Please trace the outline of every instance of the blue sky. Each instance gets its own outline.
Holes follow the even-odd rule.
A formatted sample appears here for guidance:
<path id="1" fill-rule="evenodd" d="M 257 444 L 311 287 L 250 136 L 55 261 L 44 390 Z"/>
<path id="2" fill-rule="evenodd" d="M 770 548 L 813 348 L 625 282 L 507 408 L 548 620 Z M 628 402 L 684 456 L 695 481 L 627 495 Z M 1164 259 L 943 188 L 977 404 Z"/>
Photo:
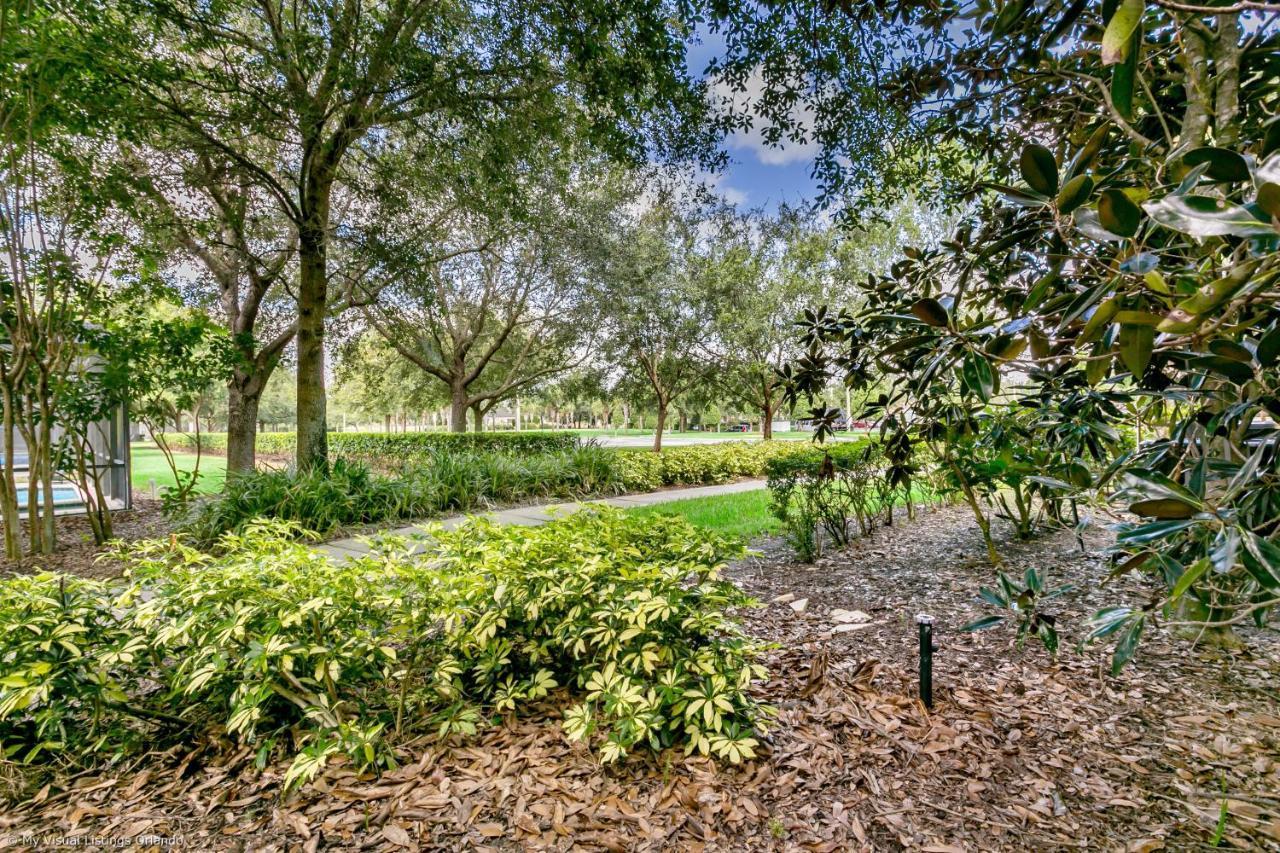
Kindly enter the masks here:
<path id="1" fill-rule="evenodd" d="M 813 163 L 812 146 L 792 146 L 779 149 L 765 145 L 758 127 L 749 132 L 737 132 L 723 142 L 732 161 L 725 171 L 707 179 L 719 194 L 734 204 L 772 209 L 782 202 L 800 203 L 813 200 L 817 194 L 817 187 L 810 175 Z M 686 59 L 688 68 L 700 77 L 709 62 L 723 48 L 720 38 L 701 31 L 688 48 Z M 745 97 L 750 98 L 754 93 L 749 89 Z"/>

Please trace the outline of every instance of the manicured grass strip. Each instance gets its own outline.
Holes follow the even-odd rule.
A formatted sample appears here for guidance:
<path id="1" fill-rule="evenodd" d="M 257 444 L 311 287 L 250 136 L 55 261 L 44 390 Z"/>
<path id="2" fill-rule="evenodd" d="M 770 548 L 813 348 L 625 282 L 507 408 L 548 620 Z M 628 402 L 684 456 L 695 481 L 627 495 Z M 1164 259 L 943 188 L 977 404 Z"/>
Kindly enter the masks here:
<path id="1" fill-rule="evenodd" d="M 681 517 L 698 527 L 747 541 L 766 535 L 776 534 L 781 529 L 778 521 L 769 510 L 770 493 L 764 488 L 757 490 L 681 500 L 629 509 L 628 514 L 643 516 L 661 515 Z"/>
<path id="2" fill-rule="evenodd" d="M 160 450 L 150 440 L 131 443 L 131 480 L 134 490 L 146 493 L 150 490 L 150 481 L 154 480 L 158 489 L 176 486 L 175 480 Z M 225 480 L 225 458 L 206 453 L 200 461 L 200 480 L 196 490 L 202 493 L 213 493 L 220 490 Z M 175 457 L 182 470 L 190 470 L 195 466 L 196 455 L 188 453 L 176 453 Z"/>

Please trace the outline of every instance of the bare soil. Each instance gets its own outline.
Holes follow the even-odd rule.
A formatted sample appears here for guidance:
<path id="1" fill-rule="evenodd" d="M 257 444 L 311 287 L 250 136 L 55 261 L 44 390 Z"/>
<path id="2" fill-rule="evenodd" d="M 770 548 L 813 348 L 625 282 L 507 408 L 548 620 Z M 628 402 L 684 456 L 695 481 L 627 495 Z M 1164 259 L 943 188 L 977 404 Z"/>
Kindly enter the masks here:
<path id="1" fill-rule="evenodd" d="M 602 769 L 585 747 L 565 740 L 550 703 L 543 714 L 507 721 L 466 742 L 425 739 L 402 745 L 403 766 L 374 779 L 334 764 L 315 785 L 288 797 L 281 796 L 282 764 L 256 771 L 250 751 L 215 741 L 193 752 L 186 746 L 48 784 L 0 817 L 0 833 L 119 838 L 151 834 L 194 849 L 736 850 L 1196 850 L 1223 847 L 1280 851 L 1280 633 L 1242 630 L 1242 647 L 1229 654 L 1153 629 L 1131 667 L 1111 678 L 1107 649 L 1074 647 L 1084 617 L 1105 602 L 1143 603 L 1150 593 L 1137 578 L 1104 585 L 1106 530 L 1089 533 L 1083 554 L 1073 535 L 1060 531 L 1028 543 L 1002 542 L 1011 571 L 1033 566 L 1050 572 L 1051 582 L 1077 584 L 1058 609 L 1063 648 L 1056 662 L 1039 646 L 1014 649 L 1010 629 L 959 635 L 957 627 L 990 612 L 974 595 L 992 577 L 973 521 L 961 508 L 947 508 L 875 534 L 810 566 L 791 562 L 776 541 L 729 573 L 767 604 L 744 615 L 748 631 L 777 643 L 769 654 L 770 680 L 758 689 L 779 711 L 759 760 L 734 768 L 672 752 Z M 916 614 L 924 610 L 936 619 L 935 706 L 930 712 L 916 698 Z"/>

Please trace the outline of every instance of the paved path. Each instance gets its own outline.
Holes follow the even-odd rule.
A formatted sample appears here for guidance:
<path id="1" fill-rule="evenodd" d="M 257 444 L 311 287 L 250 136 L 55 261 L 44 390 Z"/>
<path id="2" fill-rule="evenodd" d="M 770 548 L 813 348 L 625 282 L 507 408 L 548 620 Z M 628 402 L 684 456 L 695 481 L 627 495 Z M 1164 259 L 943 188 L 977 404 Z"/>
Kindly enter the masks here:
<path id="1" fill-rule="evenodd" d="M 486 513 L 453 516 L 413 525 L 387 530 L 392 534 L 409 537 L 424 535 L 430 523 L 439 523 L 446 529 L 452 529 L 472 517 L 484 517 L 502 524 L 537 526 L 592 505 L 605 505 L 622 508 L 652 505 L 687 499 L 759 490 L 767 486 L 764 478 L 725 484 L 687 488 L 680 488 L 587 501 L 526 506 Z M 363 536 L 327 542 L 316 549 L 339 560 L 368 553 L 370 549 Z"/>

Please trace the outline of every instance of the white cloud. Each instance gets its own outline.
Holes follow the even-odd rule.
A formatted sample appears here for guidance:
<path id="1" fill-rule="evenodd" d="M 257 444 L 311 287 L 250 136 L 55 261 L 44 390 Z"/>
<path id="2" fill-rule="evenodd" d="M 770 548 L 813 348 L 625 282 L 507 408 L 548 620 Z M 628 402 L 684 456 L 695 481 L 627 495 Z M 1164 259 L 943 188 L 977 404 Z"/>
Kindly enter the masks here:
<path id="1" fill-rule="evenodd" d="M 758 69 L 749 77 L 743 90 L 737 92 L 722 81 L 714 82 L 711 88 L 711 96 L 718 110 L 749 114 L 753 121 L 750 129 L 735 131 L 726 141 L 729 149 L 749 151 L 761 164 L 781 166 L 810 161 L 819 153 L 819 145 L 811 139 L 804 142 L 784 140 L 775 146 L 767 142 L 764 133 L 766 122 L 755 109 L 766 86 Z M 807 137 L 814 124 L 814 115 L 810 105 L 802 101 L 792 111 L 790 117 Z"/>

